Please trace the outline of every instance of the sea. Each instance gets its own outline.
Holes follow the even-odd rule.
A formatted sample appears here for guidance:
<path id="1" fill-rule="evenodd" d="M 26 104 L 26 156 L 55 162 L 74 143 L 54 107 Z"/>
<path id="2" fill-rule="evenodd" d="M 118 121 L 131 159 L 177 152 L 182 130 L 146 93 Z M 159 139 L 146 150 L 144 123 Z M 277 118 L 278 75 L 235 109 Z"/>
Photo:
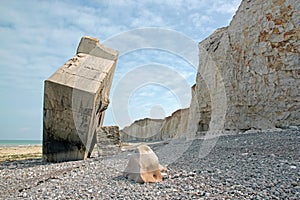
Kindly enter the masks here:
<path id="1" fill-rule="evenodd" d="M 0 148 L 3 147 L 12 147 L 29 146 L 42 145 L 42 140 L 0 140 Z"/>

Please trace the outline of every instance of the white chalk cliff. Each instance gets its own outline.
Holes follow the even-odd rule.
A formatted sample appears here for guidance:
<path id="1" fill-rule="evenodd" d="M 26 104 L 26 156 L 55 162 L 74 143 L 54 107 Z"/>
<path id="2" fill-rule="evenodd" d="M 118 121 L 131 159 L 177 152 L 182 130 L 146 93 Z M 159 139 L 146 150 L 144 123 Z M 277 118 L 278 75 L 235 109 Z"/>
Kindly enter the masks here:
<path id="1" fill-rule="evenodd" d="M 195 97 L 190 105 L 198 104 L 197 114 L 191 117 L 192 123 L 197 124 L 198 131 L 207 126 L 211 130 L 233 130 L 264 129 L 294 125 L 300 125 L 300 28 L 300 3 L 295 0 L 274 0 L 270 1 L 258 0 L 243 0 L 236 14 L 228 27 L 216 30 L 210 37 L 199 43 L 199 67 L 195 89 Z"/>

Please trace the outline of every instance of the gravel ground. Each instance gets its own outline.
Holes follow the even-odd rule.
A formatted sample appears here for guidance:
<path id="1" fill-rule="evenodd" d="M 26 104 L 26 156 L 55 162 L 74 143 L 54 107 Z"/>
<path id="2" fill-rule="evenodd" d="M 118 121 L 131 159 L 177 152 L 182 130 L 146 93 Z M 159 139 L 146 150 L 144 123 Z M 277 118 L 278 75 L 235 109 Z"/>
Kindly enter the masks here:
<path id="1" fill-rule="evenodd" d="M 162 183 L 140 184 L 129 181 L 121 175 L 126 165 L 131 151 L 127 151 L 111 157 L 89 159 L 85 161 L 80 161 L 60 163 L 44 163 L 39 159 L 0 163 L 0 199 L 7 199 L 300 199 L 300 128 L 295 128 L 278 131 L 253 132 L 249 134 L 245 134 L 221 136 L 216 140 L 206 140 L 204 144 L 217 142 L 207 156 L 200 156 L 203 149 L 204 139 L 197 139 L 190 142 L 178 140 L 157 144 L 151 146 L 158 156 L 162 164 L 168 164 L 169 175 Z"/>

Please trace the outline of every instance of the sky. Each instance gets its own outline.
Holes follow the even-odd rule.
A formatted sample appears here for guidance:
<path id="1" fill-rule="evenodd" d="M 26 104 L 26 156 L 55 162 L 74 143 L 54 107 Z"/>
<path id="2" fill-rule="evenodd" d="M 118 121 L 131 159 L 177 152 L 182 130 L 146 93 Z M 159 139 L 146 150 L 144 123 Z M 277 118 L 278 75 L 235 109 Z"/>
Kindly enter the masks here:
<path id="1" fill-rule="evenodd" d="M 11 0 L 1 2 L 0 13 L 0 69 L 0 128 L 0 140 L 11 139 L 42 139 L 43 103 L 43 93 L 44 81 L 54 73 L 57 69 L 74 56 L 81 37 L 86 35 L 98 38 L 104 45 L 118 50 L 120 54 L 117 63 L 110 95 L 111 103 L 105 115 L 104 125 L 117 125 L 123 127 L 128 125 L 135 120 L 147 117 L 156 118 L 162 118 L 168 116 L 177 109 L 188 107 L 191 99 L 190 87 L 195 83 L 197 64 L 195 60 L 197 43 L 209 36 L 216 29 L 228 25 L 242 0 L 146 0 L 142 1 L 132 0 L 92 0 L 88 1 L 82 0 L 25 0 Z"/>

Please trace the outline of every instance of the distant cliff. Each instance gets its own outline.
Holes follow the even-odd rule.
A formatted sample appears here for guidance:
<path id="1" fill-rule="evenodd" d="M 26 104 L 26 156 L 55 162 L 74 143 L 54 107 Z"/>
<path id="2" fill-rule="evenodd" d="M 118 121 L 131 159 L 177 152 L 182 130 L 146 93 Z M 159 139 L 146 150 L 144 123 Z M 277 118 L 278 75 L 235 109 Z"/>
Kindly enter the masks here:
<path id="1" fill-rule="evenodd" d="M 171 116 L 165 118 L 161 130 L 162 139 L 175 138 L 183 137 L 187 133 L 188 121 L 189 108 L 185 108 L 187 109 L 180 109 L 174 112 L 173 112 Z"/>
<path id="2" fill-rule="evenodd" d="M 134 122 L 134 123 L 127 127 L 126 127 L 120 131 L 121 141 L 125 142 L 130 141 L 154 141 L 161 140 L 162 138 L 160 131 L 163 123 L 163 119 L 152 119 L 146 118 L 144 119 L 138 120 Z"/>
<path id="3" fill-rule="evenodd" d="M 175 138 L 184 136 L 187 131 L 188 113 L 189 109 L 188 108 L 182 109 L 176 111 L 170 116 L 163 119 L 151 119 L 147 118 L 135 121 L 134 123 L 129 126 L 122 129 L 120 134 L 122 142 L 133 141 L 155 141 L 162 140 L 170 138 Z"/>

